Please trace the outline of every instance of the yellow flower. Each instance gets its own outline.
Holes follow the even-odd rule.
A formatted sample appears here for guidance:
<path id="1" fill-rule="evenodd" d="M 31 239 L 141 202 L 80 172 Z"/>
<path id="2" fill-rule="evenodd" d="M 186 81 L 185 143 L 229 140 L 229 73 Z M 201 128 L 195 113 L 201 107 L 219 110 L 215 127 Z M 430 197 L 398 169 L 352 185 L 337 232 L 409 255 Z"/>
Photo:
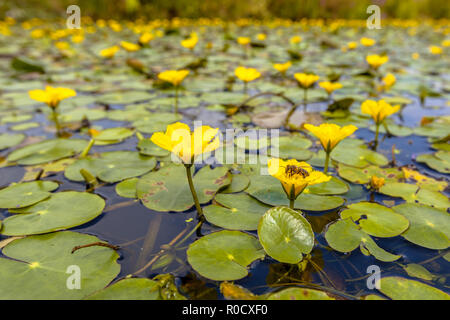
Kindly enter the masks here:
<path id="1" fill-rule="evenodd" d="M 171 152 L 180 158 L 184 164 L 191 164 L 194 160 L 195 157 L 201 154 L 213 151 L 219 147 L 220 141 L 217 136 L 218 128 L 212 128 L 208 126 L 203 126 L 196 128 L 192 133 L 188 125 L 178 122 L 167 126 L 166 132 L 157 132 L 152 135 L 151 141 L 160 147 Z"/>
<path id="2" fill-rule="evenodd" d="M 342 84 L 337 82 L 334 82 L 324 81 L 319 83 L 319 86 L 327 91 L 328 94 L 330 94 L 334 91 L 338 89 L 342 88 Z"/>
<path id="3" fill-rule="evenodd" d="M 303 39 L 299 36 L 294 36 L 290 38 L 290 43 L 293 44 L 297 44 L 301 42 L 302 40 Z"/>
<path id="4" fill-rule="evenodd" d="M 182 69 L 184 70 L 170 70 L 164 71 L 158 74 L 158 78 L 161 80 L 168 82 L 175 86 L 179 86 L 189 73 L 189 70 L 188 70 Z"/>
<path id="5" fill-rule="evenodd" d="M 129 42 L 125 41 L 121 41 L 120 44 L 124 49 L 130 52 L 133 52 L 139 50 L 141 47 L 139 45 Z"/>
<path id="6" fill-rule="evenodd" d="M 352 42 L 348 42 L 347 44 L 347 48 L 350 50 L 353 50 L 357 48 L 358 44 L 357 42 L 353 41 Z"/>
<path id="7" fill-rule="evenodd" d="M 311 124 L 305 124 L 304 128 L 311 132 L 315 136 L 319 139 L 324 149 L 327 153 L 331 152 L 337 145 L 340 141 L 353 134 L 358 128 L 353 125 L 349 125 L 341 127 L 338 125 L 330 123 L 324 123 L 319 126 L 315 126 Z"/>
<path id="8" fill-rule="evenodd" d="M 442 46 L 445 47 L 449 47 L 450 45 L 450 39 L 445 39 L 447 40 L 443 40 L 441 43 Z"/>
<path id="9" fill-rule="evenodd" d="M 377 125 L 381 123 L 385 118 L 399 111 L 400 109 L 400 105 L 392 106 L 383 100 L 376 101 L 372 100 L 367 100 L 362 103 L 361 108 L 362 113 L 370 115 L 374 120 Z"/>
<path id="10" fill-rule="evenodd" d="M 198 37 L 197 37 L 196 33 L 192 33 L 190 37 L 186 39 L 181 41 L 181 45 L 186 48 L 192 50 L 194 49 L 198 41 Z"/>
<path id="11" fill-rule="evenodd" d="M 360 39 L 360 43 L 364 46 L 368 47 L 373 46 L 376 42 L 375 40 L 370 38 L 364 37 Z"/>
<path id="12" fill-rule="evenodd" d="M 239 37 L 238 36 L 237 41 L 240 45 L 247 45 L 250 43 L 251 39 L 248 37 Z"/>
<path id="13" fill-rule="evenodd" d="M 72 42 L 75 43 L 80 43 L 84 41 L 84 36 L 81 34 L 76 34 L 78 35 L 73 35 L 71 39 Z"/>
<path id="14" fill-rule="evenodd" d="M 235 73 L 236 77 L 240 79 L 241 81 L 248 82 L 252 81 L 260 77 L 261 75 L 259 71 L 253 68 L 248 68 L 240 66 L 235 69 Z"/>
<path id="15" fill-rule="evenodd" d="M 52 108 L 56 108 L 61 101 L 67 98 L 71 97 L 76 96 L 76 92 L 73 90 L 68 88 L 58 87 L 55 88 L 50 86 L 46 86 L 45 90 L 39 90 L 41 89 L 33 90 L 29 91 L 29 95 L 31 99 L 41 102 L 45 103 Z"/>
<path id="16" fill-rule="evenodd" d="M 388 89 L 388 88 L 392 87 L 395 83 L 396 82 L 396 78 L 392 73 L 388 73 L 383 79 L 382 77 L 382 81 L 384 85 L 384 88 Z"/>
<path id="17" fill-rule="evenodd" d="M 370 182 L 370 186 L 374 189 L 377 190 L 381 188 L 385 183 L 385 179 L 381 177 L 382 178 L 379 178 L 374 175 L 371 178 Z"/>
<path id="18" fill-rule="evenodd" d="M 66 50 L 70 49 L 70 46 L 68 42 L 64 41 L 59 41 L 55 43 L 55 47 L 60 50 Z"/>
<path id="19" fill-rule="evenodd" d="M 40 29 L 37 29 L 33 30 L 30 34 L 30 36 L 34 39 L 38 39 L 43 37 L 45 33 L 44 34 L 44 30 Z"/>
<path id="20" fill-rule="evenodd" d="M 416 60 L 419 59 L 420 56 L 419 53 L 416 52 L 412 54 L 412 59 Z"/>
<path id="21" fill-rule="evenodd" d="M 372 67 L 372 68 L 377 69 L 382 65 L 389 61 L 389 57 L 387 56 L 380 56 L 375 54 L 373 55 L 368 55 L 366 58 L 367 63 Z"/>
<path id="22" fill-rule="evenodd" d="M 100 56 L 101 56 L 108 59 L 113 57 L 120 49 L 118 46 L 111 46 L 113 47 L 106 48 L 101 50 L 100 52 Z"/>
<path id="23" fill-rule="evenodd" d="M 267 35 L 263 33 L 259 33 L 257 36 L 257 40 L 261 41 L 265 41 L 267 37 Z"/>
<path id="24" fill-rule="evenodd" d="M 321 78 L 317 75 L 313 74 L 299 73 L 295 73 L 294 76 L 295 78 L 298 82 L 301 87 L 305 89 L 309 88 L 314 85 L 314 83 Z"/>
<path id="25" fill-rule="evenodd" d="M 142 34 L 139 39 L 139 43 L 143 44 L 147 44 L 148 43 L 154 39 L 154 35 L 148 32 L 146 32 Z"/>
<path id="26" fill-rule="evenodd" d="M 288 198 L 292 200 L 296 199 L 308 185 L 313 185 L 329 181 L 332 178 L 319 171 L 315 171 L 307 162 L 299 162 L 294 159 L 292 159 L 285 161 L 281 159 L 273 158 L 268 161 L 268 173 L 280 181 L 285 192 Z M 294 169 L 301 168 L 302 172 L 298 173 L 290 170 L 289 166 L 296 166 Z"/>
<path id="27" fill-rule="evenodd" d="M 291 61 L 288 61 L 284 63 L 279 63 L 273 64 L 273 68 L 280 72 L 280 73 L 284 74 L 292 65 Z"/>
<path id="28" fill-rule="evenodd" d="M 437 46 L 430 46 L 429 48 L 429 52 L 434 55 L 438 55 L 442 54 L 443 51 L 441 47 Z"/>

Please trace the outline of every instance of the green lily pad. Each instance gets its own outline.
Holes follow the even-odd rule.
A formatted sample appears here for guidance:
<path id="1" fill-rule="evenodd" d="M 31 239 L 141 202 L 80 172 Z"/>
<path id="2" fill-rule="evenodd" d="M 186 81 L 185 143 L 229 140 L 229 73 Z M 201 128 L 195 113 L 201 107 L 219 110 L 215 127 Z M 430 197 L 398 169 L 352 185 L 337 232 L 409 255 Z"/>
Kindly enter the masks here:
<path id="1" fill-rule="evenodd" d="M 166 130 L 167 125 L 173 123 L 182 119 L 182 116 L 178 114 L 161 112 L 162 113 L 154 113 L 146 117 L 142 117 L 131 124 L 139 131 L 145 133 L 152 133 Z"/>
<path id="2" fill-rule="evenodd" d="M 99 97 L 97 100 L 100 103 L 109 105 L 124 104 L 130 104 L 142 101 L 145 101 L 155 97 L 154 95 L 143 91 L 128 91 L 124 92 L 117 92 L 107 93 Z"/>
<path id="3" fill-rule="evenodd" d="M 16 134 L 4 133 L 0 135 L 0 150 L 6 149 L 15 146 L 19 144 L 25 139 L 25 135 L 20 133 Z"/>
<path id="4" fill-rule="evenodd" d="M 87 297 L 88 300 L 161 300 L 158 282 L 145 278 L 130 278 L 121 280 Z"/>
<path id="5" fill-rule="evenodd" d="M 21 165 L 30 165 L 41 164 L 72 156 L 84 150 L 88 143 L 88 141 L 79 139 L 50 139 L 23 147 L 14 151 L 7 156 L 7 161 L 12 162 L 16 162 Z"/>
<path id="6" fill-rule="evenodd" d="M 450 172 L 450 152 L 448 151 L 441 150 L 433 154 L 425 154 L 419 155 L 416 159 L 417 162 L 425 163 L 427 165 L 431 168 L 439 172 L 449 174 Z"/>
<path id="7" fill-rule="evenodd" d="M 129 128 L 126 128 L 118 127 L 116 128 L 110 128 L 102 130 L 94 137 L 95 141 L 95 145 L 102 145 L 118 143 L 128 138 L 134 134 L 134 130 Z"/>
<path id="8" fill-rule="evenodd" d="M 370 254 L 380 261 L 391 262 L 400 258 L 401 256 L 392 254 L 380 248 L 370 236 L 359 228 L 351 219 L 343 219 L 337 221 L 329 226 L 325 234 L 325 238 L 330 246 L 337 251 L 345 253 L 350 252 L 360 247 L 362 254 Z"/>
<path id="9" fill-rule="evenodd" d="M 98 158 L 88 157 L 77 160 L 67 167 L 64 174 L 67 179 L 75 181 L 83 181 L 84 179 L 80 172 L 80 169 L 85 169 L 98 178 L 103 181 L 111 183 L 142 175 L 152 170 L 156 165 L 156 161 L 153 157 L 149 157 L 141 155 L 137 152 L 127 151 L 113 151 L 102 153 Z"/>
<path id="10" fill-rule="evenodd" d="M 52 191 L 58 188 L 58 183 L 50 181 L 34 181 L 30 182 L 25 182 L 21 183 L 13 184 L 1 190 L 0 191 L 0 208 L 20 208 L 32 205 L 47 198 L 51 195 L 50 191 Z"/>
<path id="11" fill-rule="evenodd" d="M 46 200 L 37 203 L 31 206 L 14 210 L 10 209 L 10 211 L 13 215 L 3 220 L 3 227 L 0 233 L 4 235 L 11 236 L 38 234 L 67 229 L 81 225 L 92 220 L 101 214 L 105 206 L 105 202 L 100 196 L 84 192 L 68 191 L 53 194 Z"/>
<path id="12" fill-rule="evenodd" d="M 408 228 L 409 224 L 408 220 L 400 214 L 391 209 L 376 203 L 364 202 L 360 202 L 349 205 L 347 210 L 343 210 L 340 214 L 341 218 L 345 219 L 349 218 L 356 223 L 358 223 L 359 227 L 365 232 L 370 235 L 378 237 L 393 237 L 398 235 L 405 231 Z"/>
<path id="13" fill-rule="evenodd" d="M 138 197 L 147 208 L 154 210 L 163 212 L 174 211 L 185 211 L 192 207 L 194 203 L 188 184 L 185 167 L 181 165 L 172 164 L 164 167 L 155 172 L 151 172 L 143 176 L 137 183 L 137 193 Z M 212 170 L 209 166 L 205 166 L 198 171 L 193 178 L 193 181 L 198 198 L 201 204 L 209 202 L 220 189 L 230 184 L 231 180 L 227 168 L 223 167 L 217 167 Z"/>
<path id="14" fill-rule="evenodd" d="M 187 251 L 187 257 L 188 261 L 195 271 L 196 271 L 202 276 L 216 281 L 237 280 L 246 277 L 248 274 L 247 266 L 257 259 L 261 259 L 265 256 L 264 251 L 257 238 L 248 234 L 238 231 L 229 231 L 226 230 L 212 233 L 201 238 L 190 245 Z"/>
<path id="15" fill-rule="evenodd" d="M 445 249 L 449 247 L 450 243 L 450 216 L 446 211 L 424 205 L 405 203 L 392 208 L 394 211 L 406 217 L 410 222 L 410 227 L 402 236 L 407 240 L 420 246 L 432 249 Z"/>
<path id="16" fill-rule="evenodd" d="M 412 263 L 407 265 L 403 266 L 404 270 L 406 271 L 409 276 L 419 278 L 421 279 L 430 281 L 434 278 L 432 274 L 424 267 L 421 265 Z"/>
<path id="17" fill-rule="evenodd" d="M 130 178 L 122 181 L 116 185 L 115 190 L 118 195 L 122 197 L 129 198 L 137 198 L 136 187 L 137 183 L 139 179 L 137 178 Z"/>
<path id="18" fill-rule="evenodd" d="M 388 159 L 383 155 L 374 151 L 370 150 L 358 140 L 356 142 L 351 139 L 344 140 L 332 151 L 331 156 L 332 159 L 340 163 L 351 166 L 361 168 L 369 166 L 371 164 L 379 166 L 384 166 L 388 164 Z"/>
<path id="19" fill-rule="evenodd" d="M 400 178 L 404 177 L 403 172 L 395 168 L 381 168 L 377 166 L 369 166 L 364 168 L 360 168 L 349 166 L 343 164 L 339 164 L 338 169 L 339 176 L 353 183 L 362 184 L 366 184 L 370 182 L 372 176 L 375 176 L 379 178 L 384 178 L 386 182 L 390 181 L 395 182 Z"/>
<path id="20" fill-rule="evenodd" d="M 450 207 L 450 202 L 448 198 L 444 195 L 439 192 L 431 190 L 419 188 L 417 185 L 395 182 L 393 183 L 388 183 L 383 186 L 379 189 L 379 192 L 393 197 L 401 197 L 406 201 L 412 203 L 419 203 L 435 207 L 440 208 L 446 209 Z"/>
<path id="21" fill-rule="evenodd" d="M 110 248 L 94 246 L 78 250 L 72 254 L 72 249 L 76 246 L 99 242 L 98 238 L 94 236 L 67 231 L 41 235 L 36 235 L 16 240 L 8 244 L 3 250 L 3 254 L 12 259 L 0 258 L 0 298 L 5 300 L 20 299 L 45 299 L 80 299 L 98 290 L 103 288 L 117 276 L 120 270 L 120 266 L 116 261 L 120 256 Z M 77 276 L 69 267 L 71 266 L 79 267 L 80 273 L 80 289 L 69 289 L 67 285 L 70 281 L 69 276 Z"/>
<path id="22" fill-rule="evenodd" d="M 379 291 L 394 300 L 450 300 L 450 295 L 438 289 L 415 280 L 412 280 L 399 277 L 384 277 L 380 279 L 380 287 Z"/>
<path id="23" fill-rule="evenodd" d="M 349 188 L 347 184 L 341 180 L 335 177 L 332 177 L 329 181 L 315 185 L 309 186 L 304 190 L 308 193 L 320 195 L 334 195 L 343 194 L 347 192 L 348 192 Z"/>
<path id="24" fill-rule="evenodd" d="M 211 205 L 204 208 L 204 215 L 208 222 L 226 229 L 239 230 L 256 230 L 259 222 L 263 215 L 270 207 L 256 200 L 245 193 L 233 194 L 224 194 L 220 193 L 216 195 L 215 200 L 217 202 L 223 206 L 215 205 Z"/>
<path id="25" fill-rule="evenodd" d="M 246 175 L 242 174 L 231 174 L 231 184 L 227 187 L 225 189 L 221 190 L 221 193 L 234 193 L 239 192 L 245 190 L 248 186 L 250 182 L 249 178 Z"/>
<path id="26" fill-rule="evenodd" d="M 298 288 L 287 288 L 277 292 L 271 294 L 266 298 L 269 300 L 336 300 L 330 296 L 325 292 L 319 290 L 304 288 Z"/>
<path id="27" fill-rule="evenodd" d="M 314 245 L 314 234 L 308 221 L 298 212 L 286 207 L 276 207 L 268 210 L 261 219 L 258 228 L 258 235 L 261 243 L 268 255 L 281 262 L 294 264 L 300 262 L 303 258 L 303 254 L 307 254 L 311 252 Z"/>
<path id="28" fill-rule="evenodd" d="M 279 181 L 271 176 L 253 176 L 250 177 L 251 181 L 250 186 L 244 191 L 262 202 L 274 206 L 289 206 L 289 201 Z M 334 209 L 342 205 L 345 201 L 343 198 L 335 196 L 316 195 L 305 190 L 296 200 L 294 205 L 296 209 L 312 211 L 322 211 Z"/>
<path id="29" fill-rule="evenodd" d="M 90 121 L 94 121 L 102 119 L 106 117 L 106 113 L 104 110 L 98 109 L 78 108 L 62 113 L 59 117 L 60 122 L 68 123 L 69 122 L 77 122 L 81 121 L 85 118 L 86 118 Z"/>
<path id="30" fill-rule="evenodd" d="M 140 139 L 138 143 L 137 147 L 140 153 L 144 155 L 150 156 L 161 157 L 165 157 L 169 155 L 171 151 L 168 151 L 156 145 L 149 139 Z"/>

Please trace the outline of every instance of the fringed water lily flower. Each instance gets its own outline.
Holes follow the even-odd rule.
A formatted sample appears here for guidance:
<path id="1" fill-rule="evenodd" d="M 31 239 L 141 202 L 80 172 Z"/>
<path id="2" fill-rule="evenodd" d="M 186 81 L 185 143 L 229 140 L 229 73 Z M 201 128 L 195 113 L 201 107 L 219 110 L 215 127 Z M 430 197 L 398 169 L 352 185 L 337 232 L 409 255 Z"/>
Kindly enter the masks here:
<path id="1" fill-rule="evenodd" d="M 319 82 L 319 86 L 325 90 L 328 94 L 330 96 L 334 91 L 342 88 L 342 84 L 337 82 L 323 81 L 324 82 Z"/>
<path id="2" fill-rule="evenodd" d="M 257 69 L 253 68 L 248 68 L 241 66 L 240 66 L 235 69 L 235 76 L 239 79 L 244 82 L 244 92 L 247 93 L 247 83 L 253 81 L 257 79 L 261 76 L 261 74 Z"/>
<path id="3" fill-rule="evenodd" d="M 131 52 L 138 51 L 141 47 L 137 44 L 125 41 L 121 41 L 120 44 L 125 50 Z"/>
<path id="4" fill-rule="evenodd" d="M 249 44 L 251 40 L 249 37 L 239 37 L 238 36 L 237 41 L 240 45 L 244 45 L 244 46 Z"/>
<path id="5" fill-rule="evenodd" d="M 198 37 L 196 33 L 192 33 L 189 38 L 186 39 L 181 41 L 181 45 L 186 48 L 192 51 L 194 49 L 198 42 Z"/>
<path id="6" fill-rule="evenodd" d="M 375 55 L 368 55 L 366 58 L 367 63 L 374 69 L 376 70 L 382 65 L 389 61 L 389 57 L 384 55 L 385 56 L 382 56 L 374 54 Z"/>
<path id="7" fill-rule="evenodd" d="M 279 63 L 273 64 L 273 68 L 275 69 L 283 75 L 283 77 L 285 76 L 286 72 L 292 65 L 291 61 L 288 61 L 284 63 Z"/>
<path id="8" fill-rule="evenodd" d="M 257 40 L 260 41 L 265 41 L 267 37 L 268 36 L 264 33 L 259 33 L 257 36 Z"/>
<path id="9" fill-rule="evenodd" d="M 358 47 L 358 43 L 354 41 L 350 42 L 348 42 L 347 45 L 347 49 L 349 50 L 353 50 L 357 48 Z"/>
<path id="10" fill-rule="evenodd" d="M 396 77 L 392 73 L 388 73 L 385 77 L 382 78 L 382 83 L 381 90 L 389 90 L 396 82 Z"/>
<path id="11" fill-rule="evenodd" d="M 360 41 L 361 45 L 368 47 L 375 45 L 376 41 L 373 39 L 365 37 L 361 38 Z"/>
<path id="12" fill-rule="evenodd" d="M 175 88 L 175 101 L 174 105 L 175 113 L 178 113 L 178 95 L 179 87 L 182 82 L 187 76 L 189 74 L 189 70 L 183 70 L 185 69 L 181 70 L 170 70 L 164 71 L 158 74 L 158 78 L 161 80 L 171 83 Z"/>
<path id="13" fill-rule="evenodd" d="M 72 97 L 76 96 L 76 91 L 72 89 L 61 87 L 56 87 L 46 86 L 44 90 L 36 89 L 38 90 L 33 90 L 29 91 L 29 97 L 34 100 L 40 102 L 47 104 L 51 108 L 52 112 L 52 117 L 57 131 L 57 135 L 60 136 L 61 130 L 58 118 L 58 114 L 56 110 L 62 100 Z"/>
<path id="14" fill-rule="evenodd" d="M 193 183 L 191 170 L 196 156 L 216 150 L 220 144 L 220 139 L 216 136 L 218 132 L 218 128 L 214 128 L 207 126 L 203 126 L 196 128 L 192 133 L 189 126 L 183 123 L 178 122 L 167 126 L 166 132 L 156 132 L 151 137 L 151 141 L 158 146 L 169 151 L 180 159 L 185 167 L 189 186 L 200 218 L 203 215 Z"/>
<path id="15" fill-rule="evenodd" d="M 430 53 L 433 55 L 438 55 L 442 54 L 443 51 L 441 47 L 433 45 L 428 48 Z"/>
<path id="16" fill-rule="evenodd" d="M 101 50 L 99 54 L 104 58 L 109 59 L 113 58 L 115 55 L 120 49 L 118 46 L 111 46 L 113 47 L 106 48 Z"/>
<path id="17" fill-rule="evenodd" d="M 273 158 L 268 161 L 268 173 L 280 181 L 283 188 L 290 202 L 290 208 L 294 209 L 294 204 L 295 200 L 304 190 L 307 186 L 321 183 L 329 181 L 332 178 L 319 171 L 314 170 L 307 162 L 300 162 L 294 159 L 292 159 L 285 161 L 281 159 Z"/>
<path id="18" fill-rule="evenodd" d="M 307 100 L 307 90 L 313 86 L 320 78 L 319 76 L 314 74 L 300 73 L 296 73 L 295 72 L 294 77 L 297 81 L 299 86 L 304 89 L 304 107 L 306 110 Z"/>
<path id="19" fill-rule="evenodd" d="M 139 42 L 141 45 L 145 45 L 152 41 L 155 37 L 152 33 L 146 32 L 139 37 Z"/>
<path id="20" fill-rule="evenodd" d="M 370 187 L 374 190 L 379 190 L 385 183 L 385 179 L 382 177 L 378 177 L 374 175 L 371 178 L 370 183 Z"/>
<path id="21" fill-rule="evenodd" d="M 294 36 L 290 38 L 290 43 L 294 45 L 295 45 L 301 42 L 302 40 L 303 39 L 299 36 Z"/>
<path id="22" fill-rule="evenodd" d="M 376 101 L 372 100 L 367 100 L 362 103 L 361 108 L 362 113 L 370 115 L 373 119 L 375 123 L 376 127 L 375 142 L 375 149 L 378 143 L 379 127 L 382 122 L 389 116 L 399 111 L 400 109 L 400 105 L 391 106 L 391 105 L 383 100 Z"/>
<path id="23" fill-rule="evenodd" d="M 315 126 L 311 124 L 305 124 L 304 127 L 320 140 L 322 146 L 326 154 L 325 164 L 324 171 L 325 175 L 328 171 L 329 159 L 331 151 L 337 146 L 339 142 L 348 137 L 352 135 L 358 128 L 353 125 L 349 125 L 341 127 L 338 125 L 330 123 L 324 123 L 319 126 Z"/>

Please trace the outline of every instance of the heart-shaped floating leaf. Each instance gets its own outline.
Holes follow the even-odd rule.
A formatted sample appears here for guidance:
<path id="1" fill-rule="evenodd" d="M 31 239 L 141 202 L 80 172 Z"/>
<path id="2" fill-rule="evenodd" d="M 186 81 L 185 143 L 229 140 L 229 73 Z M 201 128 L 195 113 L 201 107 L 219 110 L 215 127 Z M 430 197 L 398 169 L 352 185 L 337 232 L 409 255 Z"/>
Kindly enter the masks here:
<path id="1" fill-rule="evenodd" d="M 379 280 L 380 289 L 377 289 L 387 296 L 394 300 L 450 300 L 450 295 L 438 289 L 418 281 L 414 280 L 407 279 L 399 277 L 384 277 Z"/>
<path id="2" fill-rule="evenodd" d="M 117 143 L 121 142 L 127 138 L 133 135 L 134 131 L 133 129 L 127 128 L 118 127 L 116 128 L 110 128 L 102 130 L 98 133 L 94 135 L 95 143 L 95 145 L 105 145 Z"/>
<path id="3" fill-rule="evenodd" d="M 257 259 L 261 259 L 265 256 L 264 251 L 259 242 L 254 236 L 238 231 L 225 231 L 215 232 L 201 238 L 190 245 L 187 251 L 187 255 L 188 261 L 194 269 L 202 276 L 216 281 L 237 280 L 246 277 L 248 274 L 247 266 Z"/>
<path id="4" fill-rule="evenodd" d="M 281 262 L 290 263 L 294 264 L 300 262 L 303 258 L 303 254 L 307 254 L 311 252 L 314 245 L 314 234 L 308 221 L 298 212 L 286 207 L 276 207 L 268 210 L 261 219 L 258 228 L 258 235 L 261 243 L 268 255 Z"/>
<path id="5" fill-rule="evenodd" d="M 270 154 L 275 155 L 273 149 L 277 150 L 278 153 L 276 157 L 284 159 L 296 159 L 301 161 L 308 160 L 312 155 L 312 151 L 306 150 L 313 144 L 310 140 L 302 137 L 296 136 L 283 136 L 278 138 L 278 142 L 276 138 L 272 144 L 272 149 L 270 150 Z"/>
<path id="6" fill-rule="evenodd" d="M 127 198 L 137 198 L 136 187 L 137 183 L 139 179 L 137 178 L 129 178 L 131 179 L 126 179 L 116 185 L 115 191 L 119 196 Z"/>
<path id="7" fill-rule="evenodd" d="M 250 182 L 249 178 L 246 175 L 242 174 L 231 174 L 231 184 L 227 187 L 225 189 L 221 190 L 221 193 L 233 193 L 240 192 L 246 189 L 248 186 Z"/>
<path id="8" fill-rule="evenodd" d="M 402 266 L 409 276 L 419 278 L 425 280 L 431 281 L 434 277 L 426 268 L 419 264 L 417 264 L 412 263 L 404 266 Z"/>
<path id="9" fill-rule="evenodd" d="M 407 229 L 409 225 L 408 219 L 397 213 L 391 209 L 376 203 L 364 202 L 360 202 L 349 205 L 347 210 L 343 210 L 340 214 L 341 218 L 344 219 L 351 218 L 354 222 L 358 223 L 359 227 L 368 234 L 377 237 L 393 237 L 399 235 Z"/>
<path id="10" fill-rule="evenodd" d="M 406 201 L 412 203 L 419 203 L 440 208 L 446 209 L 450 207 L 450 202 L 448 198 L 444 195 L 439 192 L 426 189 L 419 189 L 419 187 L 415 185 L 406 183 L 395 182 L 386 184 L 379 189 L 379 192 L 393 197 L 401 197 Z"/>
<path id="11" fill-rule="evenodd" d="M 86 147 L 88 143 L 86 140 L 76 139 L 50 139 L 18 149 L 9 154 L 6 161 L 12 162 L 16 162 L 21 165 L 32 165 L 50 162 L 52 161 L 71 156 L 82 151 Z"/>
<path id="12" fill-rule="evenodd" d="M 88 300 L 161 300 L 158 282 L 150 279 L 144 278 L 130 278 L 121 280 L 87 297 Z"/>
<path id="13" fill-rule="evenodd" d="M 12 236 L 38 234 L 65 229 L 80 225 L 92 220 L 101 214 L 105 205 L 105 201 L 97 195 L 83 192 L 68 191 L 52 194 L 49 199 L 39 202 L 31 206 L 19 209 L 9 211 L 15 214 L 3 220 L 3 228 L 0 233 L 4 235 Z"/>
<path id="14" fill-rule="evenodd" d="M 25 139 L 25 135 L 20 133 L 21 134 L 17 134 L 3 133 L 4 134 L 0 134 L 0 150 L 6 149 L 14 146 L 19 144 Z"/>
<path id="15" fill-rule="evenodd" d="M 69 180 L 78 181 L 83 181 L 84 179 L 80 172 L 81 169 L 85 169 L 98 178 L 103 181 L 112 183 L 133 177 L 139 176 L 152 170 L 156 165 L 156 161 L 153 157 L 149 157 L 141 155 L 137 152 L 127 151 L 113 151 L 103 153 L 97 158 L 89 157 L 83 158 L 76 161 L 67 167 L 64 174 Z"/>
<path id="16" fill-rule="evenodd" d="M 392 254 L 380 248 L 368 234 L 358 228 L 358 226 L 350 219 L 343 219 L 337 221 L 329 226 L 325 234 L 325 237 L 329 245 L 334 249 L 340 252 L 346 253 L 354 250 L 358 247 L 361 247 L 361 252 L 365 254 L 368 253 L 372 255 L 377 259 L 381 261 L 390 262 L 394 261 L 400 258 L 401 256 Z"/>
<path id="17" fill-rule="evenodd" d="M 357 167 L 361 168 L 369 166 L 371 164 L 379 166 L 384 166 L 388 164 L 388 159 L 383 155 L 374 151 L 368 149 L 363 143 L 358 140 L 354 141 L 353 139 L 343 140 L 331 153 L 331 158 L 336 161 L 350 166 Z"/>
<path id="18" fill-rule="evenodd" d="M 108 105 L 121 104 L 129 104 L 138 102 L 148 100 L 156 96 L 155 95 L 148 93 L 144 91 L 128 91 L 124 92 L 117 92 L 107 93 L 97 98 L 97 102 Z"/>
<path id="19" fill-rule="evenodd" d="M 293 288 L 287 288 L 277 292 L 271 294 L 266 298 L 269 300 L 335 300 L 333 297 L 329 296 L 326 292 L 318 290 L 305 288 L 299 288 L 295 287 Z"/>
<path id="20" fill-rule="evenodd" d="M 214 200 L 223 206 L 215 205 L 211 205 L 204 208 L 204 215 L 208 222 L 226 229 L 239 230 L 256 230 L 261 217 L 270 207 L 260 202 L 244 193 L 237 194 L 217 194 Z"/>
<path id="21" fill-rule="evenodd" d="M 167 126 L 168 125 L 182 119 L 182 115 L 177 115 L 170 113 L 160 112 L 162 113 L 152 114 L 147 117 L 143 117 L 133 122 L 132 125 L 139 131 L 145 133 L 151 133 L 161 131 L 165 131 Z"/>
<path id="22" fill-rule="evenodd" d="M 444 173 L 450 173 L 450 152 L 441 150 L 433 154 L 425 154 L 419 155 L 416 159 L 417 162 L 425 163 L 426 164 L 431 168 L 439 172 Z"/>
<path id="23" fill-rule="evenodd" d="M 409 241 L 418 245 L 421 246 L 432 249 L 447 249 L 450 245 L 450 216 L 446 211 L 430 207 L 425 205 L 406 203 L 393 207 L 392 209 L 407 218 L 410 222 L 410 227 L 402 236 Z"/>
<path id="24" fill-rule="evenodd" d="M 81 121 L 85 118 L 86 118 L 90 121 L 101 120 L 99 119 L 105 118 L 106 114 L 105 110 L 99 109 L 91 109 L 84 107 L 80 108 L 77 108 L 64 113 L 59 116 L 60 123 L 61 122 L 77 122 Z"/>
<path id="25" fill-rule="evenodd" d="M 182 165 L 171 164 L 162 168 L 155 172 L 151 172 L 143 176 L 137 183 L 137 193 L 138 197 L 146 207 L 153 210 L 165 212 L 172 211 L 185 211 L 192 207 L 194 203 L 188 184 L 185 167 Z M 200 203 L 208 203 L 220 189 L 230 184 L 231 180 L 227 168 L 223 167 L 217 167 L 212 169 L 208 165 L 199 170 L 193 179 L 196 192 Z"/>
<path id="26" fill-rule="evenodd" d="M 0 299 L 80 299 L 94 292 L 103 288 L 117 276 L 120 270 L 120 266 L 116 261 L 120 256 L 110 248 L 95 246 L 84 248 L 71 253 L 72 249 L 77 246 L 98 242 L 98 238 L 94 236 L 67 231 L 48 234 L 28 237 L 11 242 L 3 250 L 3 254 L 12 259 L 0 258 Z M 80 278 L 79 289 L 76 289 L 78 274 Z M 71 291 L 69 285 L 75 286 Z"/>
<path id="27" fill-rule="evenodd" d="M 249 187 L 244 191 L 264 203 L 274 206 L 289 206 L 289 201 L 278 180 L 270 176 L 259 176 L 253 175 L 250 176 L 251 182 Z M 345 201 L 343 198 L 335 196 L 325 196 L 309 193 L 305 190 L 295 201 L 295 208 L 303 210 L 314 211 L 322 211 L 334 209 L 342 205 Z"/>
<path id="28" fill-rule="evenodd" d="M 346 193 L 349 189 L 348 185 L 343 181 L 335 177 L 332 177 L 329 181 L 307 187 L 304 192 L 306 191 L 308 193 L 320 195 L 337 195 Z"/>
<path id="29" fill-rule="evenodd" d="M 52 191 L 58 188 L 58 183 L 50 181 L 34 181 L 30 182 L 25 182 L 11 185 L 1 190 L 0 191 L 0 208 L 19 208 L 29 206 L 43 200 L 47 198 L 51 195 L 50 191 Z"/>
<path id="30" fill-rule="evenodd" d="M 338 169 L 339 176 L 353 183 L 360 184 L 366 184 L 370 181 L 372 176 L 375 176 L 379 178 L 384 178 L 386 182 L 390 181 L 395 182 L 400 178 L 404 178 L 404 173 L 396 168 L 381 168 L 377 166 L 369 166 L 364 168 L 360 168 L 349 166 L 343 164 L 339 164 Z"/>
<path id="31" fill-rule="evenodd" d="M 162 157 L 168 156 L 170 153 L 170 151 L 168 151 L 156 145 L 149 139 L 140 139 L 138 143 L 137 147 L 139 151 L 141 154 L 149 156 Z"/>

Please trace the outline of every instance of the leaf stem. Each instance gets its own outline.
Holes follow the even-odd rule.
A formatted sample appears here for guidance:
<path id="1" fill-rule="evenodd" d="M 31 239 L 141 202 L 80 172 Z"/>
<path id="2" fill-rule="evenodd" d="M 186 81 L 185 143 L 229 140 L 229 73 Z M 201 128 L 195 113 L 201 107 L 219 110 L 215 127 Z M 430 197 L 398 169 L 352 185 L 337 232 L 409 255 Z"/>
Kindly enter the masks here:
<path id="1" fill-rule="evenodd" d="M 330 156 L 330 152 L 326 152 L 325 162 L 324 167 L 324 174 L 327 174 L 328 173 L 329 161 Z"/>
<path id="2" fill-rule="evenodd" d="M 189 185 L 192 196 L 197 210 L 198 216 L 199 219 L 203 220 L 203 214 L 202 209 L 199 202 L 195 188 L 193 183 L 191 170 L 192 164 L 185 164 L 186 172 Z"/>

